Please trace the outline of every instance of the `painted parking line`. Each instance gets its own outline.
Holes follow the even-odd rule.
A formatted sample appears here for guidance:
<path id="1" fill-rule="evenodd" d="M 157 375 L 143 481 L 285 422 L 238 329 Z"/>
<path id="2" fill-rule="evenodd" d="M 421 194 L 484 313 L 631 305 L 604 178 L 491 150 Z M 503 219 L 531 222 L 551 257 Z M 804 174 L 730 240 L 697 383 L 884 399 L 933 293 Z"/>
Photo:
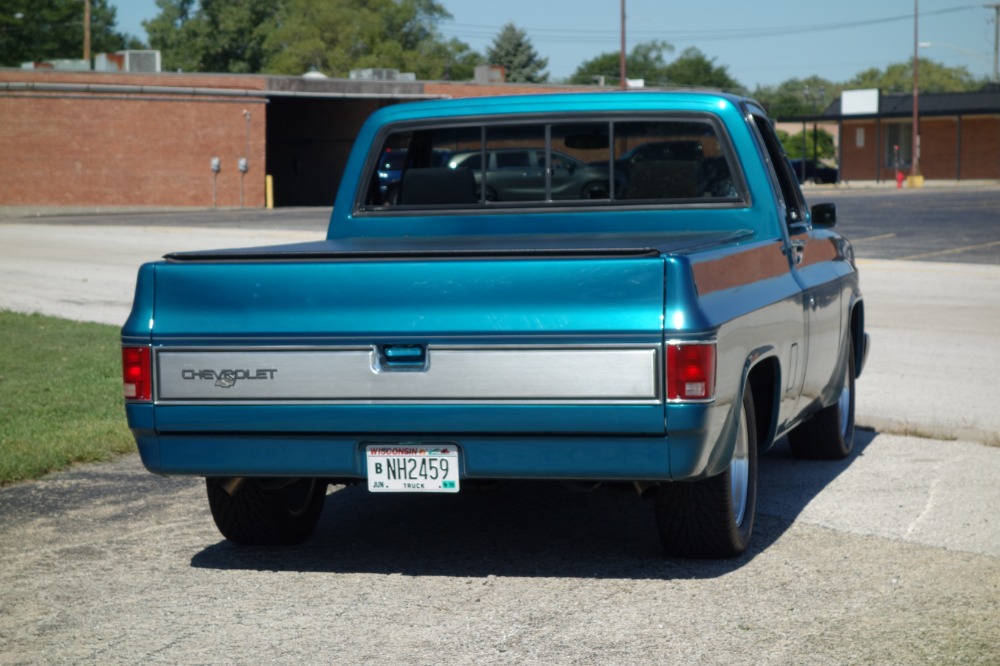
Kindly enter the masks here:
<path id="1" fill-rule="evenodd" d="M 916 260 L 939 256 L 944 256 L 958 254 L 965 252 L 971 251 L 988 249 L 993 247 L 1000 246 L 1000 240 L 979 244 L 955 248 L 920 254 L 903 257 L 896 259 L 901 261 L 906 260 Z"/>
<path id="2" fill-rule="evenodd" d="M 850 239 L 853 244 L 864 242 L 868 242 L 888 239 L 896 237 L 896 233 L 887 233 L 880 235 L 856 239 Z"/>

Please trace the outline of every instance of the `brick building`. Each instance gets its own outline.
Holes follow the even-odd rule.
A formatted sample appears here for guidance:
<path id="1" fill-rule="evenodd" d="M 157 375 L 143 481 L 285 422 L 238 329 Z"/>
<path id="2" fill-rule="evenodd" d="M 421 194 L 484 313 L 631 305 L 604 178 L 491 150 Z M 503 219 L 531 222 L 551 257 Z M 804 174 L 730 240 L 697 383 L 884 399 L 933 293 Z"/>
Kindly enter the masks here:
<path id="1" fill-rule="evenodd" d="M 928 180 L 1000 180 L 1000 85 L 991 84 L 979 91 L 964 93 L 923 93 L 918 97 L 919 173 Z M 841 180 L 894 180 L 897 166 L 908 175 L 912 157 L 912 130 L 913 100 L 910 94 L 896 95 L 876 95 L 877 102 L 872 109 L 862 113 L 842 112 L 843 98 L 836 100 L 819 116 L 795 119 L 804 122 L 836 122 L 839 126 L 839 163 Z"/>
<path id="2" fill-rule="evenodd" d="M 344 80 L 248 75 L 0 70 L 0 206 L 263 207 L 267 202 L 266 176 L 272 176 L 274 206 L 331 205 L 347 156 L 359 127 L 373 110 L 389 104 L 420 99 L 590 90 L 594 87 L 490 83 Z M 920 95 L 921 171 L 927 179 L 1000 179 L 1000 86 L 973 93 Z M 842 180 L 893 180 L 894 145 L 899 145 L 902 167 L 909 165 L 912 98 L 908 95 L 881 95 L 876 114 L 842 115 L 838 99 L 821 115 L 789 121 L 835 123 L 840 129 L 839 161 Z M 213 158 L 218 158 L 219 171 L 212 171 Z"/>
<path id="3" fill-rule="evenodd" d="M 371 111 L 386 105 L 410 100 L 573 90 L 573 87 L 406 81 L 364 81 L 246 75 L 0 70 L 0 206 L 120 206 L 263 207 L 266 202 L 266 175 L 272 176 L 274 205 L 332 205 L 345 160 L 358 130 Z M 213 158 L 218 158 L 218 172 L 212 170 Z"/>

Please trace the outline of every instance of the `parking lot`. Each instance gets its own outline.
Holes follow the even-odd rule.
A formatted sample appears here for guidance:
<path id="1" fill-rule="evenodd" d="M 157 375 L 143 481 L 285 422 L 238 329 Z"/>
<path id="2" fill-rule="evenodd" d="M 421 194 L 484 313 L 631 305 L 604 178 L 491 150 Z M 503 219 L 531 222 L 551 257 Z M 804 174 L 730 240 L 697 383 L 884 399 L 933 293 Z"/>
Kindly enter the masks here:
<path id="1" fill-rule="evenodd" d="M 333 489 L 315 537 L 301 546 L 276 550 L 234 547 L 217 535 L 199 480 L 150 476 L 134 456 L 0 489 L 0 664 L 105 662 L 625 664 L 668 663 L 997 663 L 1000 623 L 1000 419 L 995 406 L 1000 354 L 996 333 L 1000 324 L 1000 190 L 846 191 L 817 188 L 808 197 L 838 202 L 841 230 L 855 241 L 874 347 L 858 387 L 859 442 L 854 456 L 839 463 L 797 461 L 781 442 L 761 460 L 757 524 L 750 552 L 730 562 L 666 560 L 659 555 L 651 507 L 633 493 L 606 490 L 581 495 L 550 484 L 513 484 L 493 494 L 462 493 L 456 497 L 373 496 L 358 487 Z M 174 250 L 268 244 L 321 237 L 328 210 L 166 212 L 0 219 L 0 307 L 119 324 L 125 319 L 137 264 Z"/>
<path id="2" fill-rule="evenodd" d="M 839 216 L 838 228 L 854 243 L 858 256 L 863 258 L 998 265 L 1000 261 L 1000 191 L 997 187 L 929 188 L 914 190 L 872 189 L 839 189 L 819 186 L 806 191 L 811 203 L 828 200 L 837 203 Z"/>

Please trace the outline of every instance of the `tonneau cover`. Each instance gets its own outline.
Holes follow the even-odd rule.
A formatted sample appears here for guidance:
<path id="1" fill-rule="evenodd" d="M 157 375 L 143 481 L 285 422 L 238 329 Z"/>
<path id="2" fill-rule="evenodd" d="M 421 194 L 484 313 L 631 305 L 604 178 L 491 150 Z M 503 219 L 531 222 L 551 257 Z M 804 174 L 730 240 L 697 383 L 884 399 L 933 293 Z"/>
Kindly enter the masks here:
<path id="1" fill-rule="evenodd" d="M 649 257 L 681 251 L 689 251 L 700 246 L 738 240 L 749 235 L 749 231 L 723 231 L 719 232 L 690 232 L 634 235 L 630 234 L 469 235 L 410 238 L 370 238 L 325 240 L 283 245 L 171 253 L 164 258 L 171 262 L 237 261 L 312 261 L 413 259 L 418 260 L 479 257 L 486 258 L 520 258 Z"/>

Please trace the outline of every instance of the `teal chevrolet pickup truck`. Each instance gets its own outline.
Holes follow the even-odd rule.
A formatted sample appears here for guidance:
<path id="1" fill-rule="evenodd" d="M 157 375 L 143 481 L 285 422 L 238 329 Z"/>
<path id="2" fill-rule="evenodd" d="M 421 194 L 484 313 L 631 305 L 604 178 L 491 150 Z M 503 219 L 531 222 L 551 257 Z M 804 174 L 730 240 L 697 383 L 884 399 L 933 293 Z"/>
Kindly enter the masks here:
<path id="1" fill-rule="evenodd" d="M 288 544 L 304 540 L 315 530 L 330 484 L 362 484 L 372 493 L 455 493 L 508 480 L 557 480 L 574 489 L 629 485 L 650 500 L 665 553 L 683 557 L 733 557 L 747 549 L 754 523 L 758 453 L 786 435 L 795 456 L 839 459 L 852 453 L 856 383 L 868 352 L 863 301 L 851 244 L 834 230 L 837 209 L 831 204 L 808 206 L 764 110 L 752 100 L 712 93 L 639 92 L 537 95 L 421 102 L 389 106 L 374 113 L 359 132 L 338 190 L 326 239 L 278 246 L 176 253 L 140 267 L 132 311 L 122 331 L 126 415 L 145 466 L 156 474 L 205 476 L 210 509 L 221 534 L 239 544 Z"/>

